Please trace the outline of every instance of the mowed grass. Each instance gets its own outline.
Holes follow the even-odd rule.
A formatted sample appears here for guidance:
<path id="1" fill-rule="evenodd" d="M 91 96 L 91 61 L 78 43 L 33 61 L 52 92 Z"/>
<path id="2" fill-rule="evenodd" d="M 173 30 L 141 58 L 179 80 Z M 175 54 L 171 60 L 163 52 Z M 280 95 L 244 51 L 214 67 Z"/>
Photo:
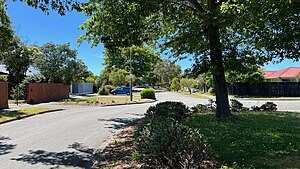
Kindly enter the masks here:
<path id="1" fill-rule="evenodd" d="M 214 156 L 220 164 L 228 167 L 239 168 L 300 168 L 300 114 L 277 112 L 245 112 L 243 113 L 235 113 L 236 120 L 217 122 L 215 118 L 214 114 L 197 114 L 190 118 L 187 124 L 193 128 L 199 129 L 205 136 Z"/>
<path id="2" fill-rule="evenodd" d="M 57 109 L 47 108 L 33 107 L 35 108 L 27 108 L 21 109 L 17 111 L 0 111 L 0 122 L 3 122 L 8 120 L 15 119 L 29 115 L 34 114 L 38 114 L 42 112 L 55 110 Z"/>
<path id="3" fill-rule="evenodd" d="M 188 92 L 178 92 L 181 94 L 185 96 L 187 96 L 195 98 L 205 99 L 209 99 L 209 96 L 203 94 L 197 93 L 191 94 Z"/>

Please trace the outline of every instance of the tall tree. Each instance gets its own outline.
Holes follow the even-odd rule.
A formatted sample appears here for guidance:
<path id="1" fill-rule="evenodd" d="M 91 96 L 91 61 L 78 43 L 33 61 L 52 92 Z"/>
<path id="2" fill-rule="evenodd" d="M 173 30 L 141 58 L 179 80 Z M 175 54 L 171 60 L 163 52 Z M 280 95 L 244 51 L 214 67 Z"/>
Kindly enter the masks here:
<path id="1" fill-rule="evenodd" d="M 180 76 L 181 72 L 181 67 L 177 65 L 169 60 L 165 60 L 165 59 L 156 64 L 154 70 L 154 75 L 158 77 L 160 84 L 161 84 L 166 87 L 170 87 L 173 78 L 176 77 Z"/>
<path id="2" fill-rule="evenodd" d="M 85 34 L 79 38 L 79 41 L 87 40 L 95 45 L 103 41 L 106 48 L 112 49 L 116 46 L 125 47 L 131 46 L 132 44 L 139 45 L 145 42 L 151 42 L 155 41 L 161 44 L 163 49 L 168 49 L 175 57 L 184 58 L 188 56 L 193 56 L 195 60 L 195 68 L 197 69 L 199 65 L 205 63 L 212 74 L 216 93 L 217 110 L 216 117 L 225 117 L 231 115 L 229 108 L 228 97 L 224 72 L 224 66 L 236 63 L 236 68 L 244 63 L 261 64 L 274 58 L 299 58 L 299 35 L 299 3 L 295 1 L 279 0 L 271 0 L 267 1 L 255 0 L 155 0 L 149 1 L 135 0 L 118 1 L 112 0 L 89 1 L 81 9 L 90 17 L 81 28 L 86 30 Z"/>
<path id="3" fill-rule="evenodd" d="M 61 44 L 63 45 L 58 44 L 48 43 L 43 45 L 40 49 L 43 54 L 43 57 L 35 62 L 35 64 L 47 81 L 51 83 L 65 83 L 69 84 L 73 81 L 81 81 L 88 77 L 89 73 L 87 68 L 81 60 L 77 60 L 77 51 L 75 50 L 70 49 L 70 45 L 68 44 Z"/>
<path id="4" fill-rule="evenodd" d="M 8 77 L 8 81 L 11 85 L 11 87 L 20 84 L 24 79 L 27 71 L 30 65 L 37 55 L 38 55 L 36 47 L 32 46 L 28 48 L 24 43 L 22 43 L 18 37 L 14 36 L 12 40 L 10 40 L 6 49 L 2 51 L 2 61 L 6 66 L 6 68 L 9 73 Z"/>
<path id="5" fill-rule="evenodd" d="M 104 52 L 104 61 L 105 69 L 110 72 L 111 71 L 116 68 L 119 69 L 123 69 L 129 72 L 130 70 L 130 59 L 131 57 L 132 67 L 132 74 L 136 77 L 141 79 L 146 83 L 151 83 L 151 74 L 153 71 L 154 67 L 161 59 L 160 55 L 154 52 L 147 46 L 132 46 L 127 48 L 117 49 L 113 51 L 108 49 Z"/>
<path id="6" fill-rule="evenodd" d="M 114 70 L 110 72 L 109 76 L 109 80 L 114 86 L 118 86 L 127 85 L 129 84 L 130 78 L 129 72 L 123 69 L 114 69 Z"/>
<path id="7" fill-rule="evenodd" d="M 1 0 L 0 1 L 0 59 L 4 56 L 2 55 L 4 51 L 9 45 L 9 44 L 13 39 L 13 35 L 14 33 L 11 27 L 11 23 L 9 17 L 6 12 L 6 6 L 5 1 Z"/>

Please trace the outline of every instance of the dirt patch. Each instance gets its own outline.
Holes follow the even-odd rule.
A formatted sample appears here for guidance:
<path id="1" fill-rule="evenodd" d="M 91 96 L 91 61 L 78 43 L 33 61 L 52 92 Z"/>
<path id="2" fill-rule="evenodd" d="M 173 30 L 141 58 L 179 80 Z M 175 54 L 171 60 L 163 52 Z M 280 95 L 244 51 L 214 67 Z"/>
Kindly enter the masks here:
<path id="1" fill-rule="evenodd" d="M 110 140 L 108 146 L 107 145 L 101 153 L 100 152 L 99 168 L 103 168 L 122 169 L 135 169 L 139 168 L 143 165 L 142 164 L 138 162 L 131 159 L 131 154 L 133 150 L 134 139 L 133 134 L 134 130 L 134 126 L 128 126 L 115 133 L 114 136 Z"/>

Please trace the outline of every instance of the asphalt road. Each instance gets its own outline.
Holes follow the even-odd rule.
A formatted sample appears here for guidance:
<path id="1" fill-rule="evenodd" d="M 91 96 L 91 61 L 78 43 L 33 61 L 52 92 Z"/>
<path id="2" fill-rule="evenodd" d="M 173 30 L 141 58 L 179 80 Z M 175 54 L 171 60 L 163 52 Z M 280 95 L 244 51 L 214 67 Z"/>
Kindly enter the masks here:
<path id="1" fill-rule="evenodd" d="M 141 118 L 148 107 L 157 103 L 144 104 L 104 107 L 80 106 L 61 106 L 45 104 L 35 105 L 37 106 L 62 108 L 65 110 L 35 116 L 28 118 L 0 125 L 0 169 L 28 169 L 35 168 L 39 169 L 60 168 L 91 168 L 96 157 L 95 153 L 99 152 L 99 148 L 103 143 L 112 133 L 123 125 L 137 118 Z M 172 93 L 157 93 L 158 101 L 181 101 L 190 106 L 200 103 L 206 104 L 208 100 L 188 97 Z M 289 102 L 278 102 L 280 110 L 290 110 L 300 112 L 300 101 L 291 101 Z M 249 106 L 262 104 L 262 101 L 257 101 L 241 100 L 244 104 Z"/>

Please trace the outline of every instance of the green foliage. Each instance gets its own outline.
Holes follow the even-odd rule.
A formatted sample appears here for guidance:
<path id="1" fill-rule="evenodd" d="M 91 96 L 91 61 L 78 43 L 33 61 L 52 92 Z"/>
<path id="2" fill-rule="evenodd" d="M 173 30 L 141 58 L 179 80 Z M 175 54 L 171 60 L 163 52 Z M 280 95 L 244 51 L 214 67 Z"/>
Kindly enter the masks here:
<path id="1" fill-rule="evenodd" d="M 159 47 L 169 55 L 181 59 L 188 58 L 194 60 L 193 71 L 199 74 L 205 72 L 211 72 L 216 86 L 216 93 L 220 108 L 218 114 L 227 116 L 230 115 L 228 98 L 223 96 L 227 95 L 224 69 L 239 70 L 245 65 L 262 65 L 267 62 L 277 59 L 280 61 L 286 58 L 292 58 L 297 61 L 300 55 L 299 34 L 300 27 L 299 10 L 300 3 L 294 1 L 278 0 L 260 1 L 262 0 L 240 1 L 222 1 L 209 0 L 205 1 L 193 0 L 178 1 L 176 0 L 153 0 L 149 3 L 145 1 L 120 1 L 109 0 L 97 2 L 92 1 L 87 3 L 82 6 L 82 12 L 91 17 L 80 28 L 86 31 L 79 39 L 79 41 L 87 40 L 94 45 L 104 43 L 105 48 L 112 50 L 119 48 L 129 47 L 133 45 L 140 45 L 144 43 Z M 160 80 L 163 85 L 170 85 L 172 77 L 164 81 L 160 76 Z"/>
<path id="2" fill-rule="evenodd" d="M 16 85 L 18 86 L 13 87 L 10 92 L 10 97 L 8 97 L 14 100 L 18 100 L 16 99 L 20 100 L 25 98 L 25 85 Z M 19 86 L 19 88 L 17 87 Z"/>
<path id="3" fill-rule="evenodd" d="M 103 86 L 99 89 L 98 94 L 99 95 L 109 95 L 109 90 L 108 90 Z"/>
<path id="4" fill-rule="evenodd" d="M 260 106 L 261 110 L 266 111 L 276 111 L 277 109 L 277 105 L 275 103 L 271 102 L 268 102 L 264 103 L 262 106 L 261 104 L 261 108 Z"/>
<path id="5" fill-rule="evenodd" d="M 265 103 L 260 106 L 255 106 L 255 105 L 251 107 L 252 111 L 276 111 L 277 109 L 277 105 L 275 103 L 271 102 L 267 102 Z"/>
<path id="6" fill-rule="evenodd" d="M 106 85 L 104 86 L 106 90 L 107 89 L 109 92 L 115 89 L 117 87 L 110 85 Z"/>
<path id="7" fill-rule="evenodd" d="M 35 74 L 30 76 L 25 77 L 24 81 L 22 82 L 25 83 L 45 83 L 46 81 L 46 79 L 43 75 L 39 74 Z"/>
<path id="8" fill-rule="evenodd" d="M 70 44 L 61 44 L 63 45 L 58 44 L 48 43 L 43 45 L 40 49 L 43 54 L 41 58 L 35 61 L 35 64 L 40 71 L 43 76 L 45 77 L 47 82 L 54 83 L 64 83 L 69 84 L 72 82 L 81 82 L 85 80 L 90 74 L 86 65 L 80 60 L 76 58 L 78 51 L 70 49 Z"/>
<path id="9" fill-rule="evenodd" d="M 300 123 L 300 114 L 293 113 L 271 112 L 256 112 L 246 113 L 243 112 L 239 113 L 234 113 L 235 119 L 234 121 L 221 121 L 216 120 L 214 114 L 198 114 L 191 117 L 186 123 L 189 126 L 195 129 L 200 130 L 210 145 L 212 153 L 219 163 L 219 165 L 225 165 L 229 167 L 238 168 L 297 168 L 299 165 L 300 148 L 299 143 L 300 129 L 299 131 Z"/>
<path id="10" fill-rule="evenodd" d="M 198 84 L 196 80 L 193 79 L 183 78 L 180 80 L 180 85 L 182 90 L 186 88 L 187 88 L 191 93 L 190 88 L 195 87 L 193 88 L 197 87 Z"/>
<path id="11" fill-rule="evenodd" d="M 163 117 L 170 118 L 174 119 L 178 121 L 184 120 L 188 116 L 190 112 L 188 107 L 183 103 L 182 102 L 178 102 L 166 101 L 167 102 L 162 102 L 157 104 L 154 106 L 149 107 L 145 114 L 145 118 L 150 118 Z"/>
<path id="12" fill-rule="evenodd" d="M 175 76 L 172 80 L 172 82 L 170 88 L 175 91 L 178 92 L 180 89 L 180 78 L 176 77 Z"/>
<path id="13" fill-rule="evenodd" d="M 163 60 L 159 62 L 155 65 L 154 72 L 155 76 L 157 76 L 159 80 L 159 83 L 166 87 L 169 87 L 171 84 L 172 79 L 176 77 L 180 76 L 181 72 L 181 67 L 177 65 L 169 60 Z"/>
<path id="14" fill-rule="evenodd" d="M 147 88 L 143 89 L 140 93 L 141 97 L 141 99 L 151 99 L 155 100 L 156 99 L 155 94 L 155 90 L 152 88 Z"/>
<path id="15" fill-rule="evenodd" d="M 154 67 L 161 58 L 159 54 L 155 53 L 151 50 L 149 46 L 134 46 L 133 44 L 133 46 L 125 48 L 113 50 L 106 49 L 104 53 L 104 65 L 106 70 L 110 72 L 111 71 L 113 71 L 113 68 L 122 69 L 126 70 L 128 73 L 130 70 L 130 59 L 131 57 L 132 65 L 132 74 L 133 74 L 138 78 L 144 78 L 144 77 L 149 75 L 149 73 L 153 72 Z M 151 83 L 151 81 L 147 82 L 147 81 L 144 83 Z"/>
<path id="16" fill-rule="evenodd" d="M 238 70 L 228 70 L 225 72 L 226 80 L 229 83 L 242 82 L 242 83 L 246 82 L 255 83 L 264 82 L 263 69 L 258 66 L 254 65 L 244 65 L 243 68 L 242 68 Z"/>
<path id="17" fill-rule="evenodd" d="M 0 81 L 2 81 L 6 82 L 8 79 L 8 75 L 0 75 Z"/>
<path id="18" fill-rule="evenodd" d="M 121 69 L 114 69 L 113 71 L 109 73 L 109 80 L 112 84 L 112 85 L 116 86 L 120 86 L 128 84 L 130 80 L 130 76 L 129 72 L 125 71 L 127 70 Z"/>
<path id="19" fill-rule="evenodd" d="M 243 105 L 242 103 L 235 99 L 231 99 L 231 111 L 235 112 L 239 112 L 242 111 Z"/>
<path id="20" fill-rule="evenodd" d="M 203 113 L 212 112 L 212 109 L 211 111 L 207 105 L 199 104 L 198 104 L 192 107 L 191 108 L 192 112 L 195 113 Z"/>
<path id="21" fill-rule="evenodd" d="M 146 163 L 149 167 L 158 168 L 197 168 L 203 165 L 203 161 L 208 159 L 209 155 L 207 151 L 207 147 L 203 137 L 199 132 L 179 123 L 174 119 L 160 116 L 152 119 L 146 119 L 140 124 L 138 126 L 135 132 L 135 136 L 136 140 L 135 148 L 138 154 L 141 161 Z"/>

